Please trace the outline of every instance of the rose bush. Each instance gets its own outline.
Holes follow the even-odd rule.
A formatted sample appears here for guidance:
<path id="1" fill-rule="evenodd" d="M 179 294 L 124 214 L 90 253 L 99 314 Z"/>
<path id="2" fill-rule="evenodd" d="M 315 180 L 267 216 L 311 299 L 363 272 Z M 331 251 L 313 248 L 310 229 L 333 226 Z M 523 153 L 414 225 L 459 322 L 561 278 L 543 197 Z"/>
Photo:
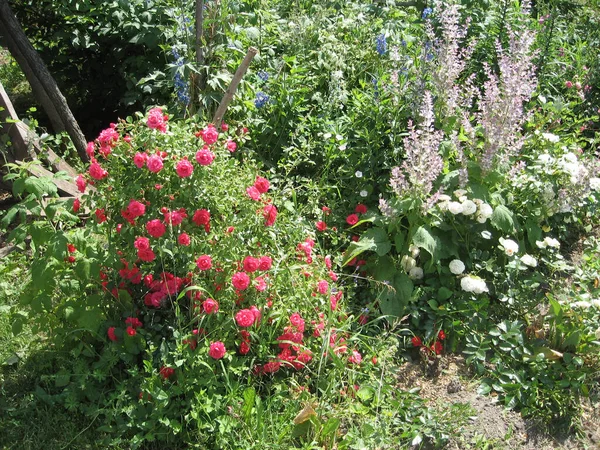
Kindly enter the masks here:
<path id="1" fill-rule="evenodd" d="M 56 344 L 79 359 L 79 374 L 68 374 L 61 390 L 76 406 L 80 400 L 109 392 L 104 404 L 113 406 L 105 421 L 141 441 L 161 433 L 200 432 L 212 429 L 211 419 L 225 410 L 207 408 L 200 393 L 211 389 L 213 402 L 233 392 L 233 386 L 249 378 L 304 370 L 315 360 L 322 360 L 327 348 L 335 358 L 356 365 L 360 363 L 360 350 L 344 343 L 344 333 L 326 333 L 346 318 L 339 314 L 343 293 L 336 283 L 335 258 L 323 254 L 314 239 L 313 223 L 297 219 L 286 210 L 280 213 L 277 186 L 259 173 L 251 159 L 230 143 L 242 144 L 247 137 L 242 130 L 229 132 L 191 122 L 170 122 L 165 111 L 154 107 L 147 116 L 118 122 L 100 134 L 112 136 L 108 141 L 97 140 L 87 146 L 91 161 L 87 171 L 76 178 L 82 195 L 77 203 L 59 204 L 64 214 L 90 212 L 83 219 L 81 228 L 53 233 L 45 244 L 35 239 L 42 267 L 34 268 L 32 283 L 27 288 L 28 303 L 32 306 L 30 318 L 39 328 L 52 327 Z M 195 414 L 197 418 L 188 429 L 180 419 L 182 414 Z M 121 415 L 128 401 L 136 418 Z"/>

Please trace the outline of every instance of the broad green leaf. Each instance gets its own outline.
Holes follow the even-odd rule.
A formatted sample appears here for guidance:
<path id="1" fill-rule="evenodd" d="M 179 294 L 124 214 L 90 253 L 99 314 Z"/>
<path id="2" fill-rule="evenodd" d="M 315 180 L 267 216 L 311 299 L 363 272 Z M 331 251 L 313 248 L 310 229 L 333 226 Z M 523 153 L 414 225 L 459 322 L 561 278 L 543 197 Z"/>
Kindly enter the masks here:
<path id="1" fill-rule="evenodd" d="M 438 241 L 432 234 L 428 227 L 424 226 L 420 226 L 417 230 L 413 236 L 413 244 L 427 251 L 431 256 L 433 261 L 437 261 L 438 245 Z"/>
<path id="2" fill-rule="evenodd" d="M 492 225 L 499 230 L 505 233 L 511 234 L 515 231 L 516 227 L 514 217 L 512 212 L 507 208 L 503 205 L 500 205 L 495 208 L 490 220 Z"/>
<path id="3" fill-rule="evenodd" d="M 392 245 L 386 232 L 381 228 L 375 227 L 377 228 L 372 228 L 366 231 L 364 235 L 367 239 L 371 238 L 375 245 L 375 250 L 378 255 L 382 256 L 388 253 L 391 249 Z"/>

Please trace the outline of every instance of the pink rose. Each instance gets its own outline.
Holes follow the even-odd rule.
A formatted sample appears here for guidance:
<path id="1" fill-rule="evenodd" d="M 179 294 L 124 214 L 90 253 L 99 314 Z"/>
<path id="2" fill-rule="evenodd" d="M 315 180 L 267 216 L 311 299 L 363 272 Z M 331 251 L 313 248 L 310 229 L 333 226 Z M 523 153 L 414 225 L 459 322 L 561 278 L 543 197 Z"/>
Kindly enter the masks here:
<path id="1" fill-rule="evenodd" d="M 97 162 L 92 162 L 88 171 L 91 177 L 97 180 L 101 180 L 107 176 L 108 172 L 101 167 Z"/>
<path id="2" fill-rule="evenodd" d="M 243 267 L 245 272 L 249 272 L 251 273 L 256 271 L 259 267 L 259 260 L 256 258 L 249 256 L 244 259 L 243 263 Z"/>
<path id="3" fill-rule="evenodd" d="M 136 166 L 141 169 L 146 163 L 148 156 L 146 153 L 137 152 L 134 157 L 133 161 Z"/>
<path id="4" fill-rule="evenodd" d="M 210 344 L 209 353 L 208 351 L 209 356 L 213 358 L 214 359 L 219 359 L 223 358 L 226 353 L 226 349 L 223 343 L 219 341 Z"/>
<path id="5" fill-rule="evenodd" d="M 218 133 L 214 126 L 213 125 L 209 125 L 202 131 L 201 136 L 203 140 L 207 145 L 211 145 L 215 143 L 218 139 Z"/>
<path id="6" fill-rule="evenodd" d="M 178 241 L 179 245 L 185 246 L 189 246 L 191 242 L 189 235 L 186 233 L 181 233 L 178 237 Z"/>
<path id="7" fill-rule="evenodd" d="M 242 309 L 235 315 L 235 319 L 238 326 L 243 327 L 249 327 L 253 325 L 255 321 L 255 316 L 253 312 L 249 309 Z"/>
<path id="8" fill-rule="evenodd" d="M 196 261 L 197 266 L 200 270 L 205 271 L 211 269 L 212 265 L 212 260 L 210 256 L 208 255 L 201 255 Z"/>
<path id="9" fill-rule="evenodd" d="M 193 172 L 193 166 L 187 159 L 183 159 L 178 162 L 176 168 L 177 175 L 183 178 L 191 176 Z"/>
<path id="10" fill-rule="evenodd" d="M 155 238 L 159 238 L 164 235 L 166 231 L 166 227 L 165 226 L 161 221 L 157 219 L 154 219 L 146 223 L 146 228 L 148 232 L 151 236 Z"/>
<path id="11" fill-rule="evenodd" d="M 269 181 L 263 177 L 257 176 L 254 185 L 258 191 L 262 194 L 262 193 L 266 193 L 269 189 L 270 185 Z"/>
<path id="12" fill-rule="evenodd" d="M 259 270 L 263 271 L 267 271 L 271 269 L 272 263 L 272 259 L 268 256 L 261 256 L 259 260 Z"/>
<path id="13" fill-rule="evenodd" d="M 154 154 L 147 159 L 146 164 L 148 170 L 154 173 L 157 173 L 161 171 L 163 167 L 163 161 L 161 156 Z"/>
<path id="14" fill-rule="evenodd" d="M 210 166 L 215 158 L 215 154 L 209 150 L 207 149 L 202 149 L 197 152 L 195 156 L 196 160 L 199 164 L 203 166 Z"/>
<path id="15" fill-rule="evenodd" d="M 211 298 L 207 298 L 202 304 L 203 311 L 207 314 L 211 314 L 215 313 L 219 310 L 219 306 L 218 302 Z"/>
<path id="16" fill-rule="evenodd" d="M 255 186 L 251 186 L 246 189 L 246 191 L 247 195 L 253 200 L 257 201 L 260 199 L 260 195 L 261 195 L 257 188 Z"/>
<path id="17" fill-rule="evenodd" d="M 235 288 L 240 291 L 244 290 L 248 287 L 250 283 L 250 279 L 248 275 L 246 273 L 242 272 L 238 272 L 233 275 L 232 279 L 232 283 Z"/>

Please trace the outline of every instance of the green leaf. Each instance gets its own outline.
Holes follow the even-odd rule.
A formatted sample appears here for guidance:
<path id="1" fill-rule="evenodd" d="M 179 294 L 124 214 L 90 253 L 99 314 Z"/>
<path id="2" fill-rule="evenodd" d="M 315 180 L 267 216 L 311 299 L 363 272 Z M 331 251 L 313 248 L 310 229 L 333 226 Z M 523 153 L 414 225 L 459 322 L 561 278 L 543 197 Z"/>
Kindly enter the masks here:
<path id="1" fill-rule="evenodd" d="M 331 418 L 328 420 L 323 425 L 323 427 L 321 431 L 321 435 L 324 437 L 331 435 L 334 435 L 340 424 L 340 419 L 336 418 Z"/>
<path id="2" fill-rule="evenodd" d="M 380 256 L 387 254 L 391 249 L 392 245 L 386 232 L 381 228 L 375 227 L 377 228 L 372 228 L 366 231 L 363 236 L 364 236 L 368 239 L 370 238 L 374 241 L 375 249 L 376 253 Z"/>
<path id="3" fill-rule="evenodd" d="M 369 386 L 365 386 L 361 388 L 356 392 L 356 396 L 363 402 L 368 402 L 373 399 L 375 393 L 373 388 Z"/>
<path id="4" fill-rule="evenodd" d="M 427 251 L 431 256 L 433 261 L 437 261 L 438 245 L 438 241 L 432 234 L 429 228 L 425 226 L 420 226 L 417 230 L 413 236 L 413 244 Z"/>
<path id="5" fill-rule="evenodd" d="M 405 309 L 409 302 L 413 291 L 413 283 L 406 274 L 397 274 L 389 287 L 385 287 L 383 293 L 379 296 L 380 309 L 383 315 L 395 317 L 400 317 L 404 314 Z"/>
<path id="6" fill-rule="evenodd" d="M 500 205 L 495 208 L 490 220 L 492 225 L 497 229 L 504 232 L 509 234 L 515 232 L 516 226 L 513 214 L 510 210 L 503 205 Z"/>
<path id="7" fill-rule="evenodd" d="M 244 403 L 242 409 L 244 420 L 248 424 L 251 416 L 256 396 L 256 390 L 252 387 L 248 387 L 250 388 L 245 389 L 243 393 Z"/>
<path id="8" fill-rule="evenodd" d="M 67 386 L 70 382 L 70 373 L 64 369 L 62 369 L 56 374 L 55 385 L 57 387 L 62 387 Z"/>
<path id="9" fill-rule="evenodd" d="M 582 334 L 582 330 L 576 330 L 571 333 L 568 336 L 564 341 L 562 345 L 563 349 L 569 349 L 576 350 L 578 345 L 581 340 Z"/>
<path id="10" fill-rule="evenodd" d="M 364 236 L 357 242 L 353 242 L 349 245 L 347 250 L 346 250 L 342 266 L 346 266 L 350 261 L 364 252 L 367 251 L 375 250 L 376 245 L 372 238 L 368 238 Z"/>
<path id="11" fill-rule="evenodd" d="M 453 295 L 453 291 L 450 289 L 445 287 L 441 287 L 438 291 L 437 296 L 438 301 L 444 301 L 448 299 Z"/>

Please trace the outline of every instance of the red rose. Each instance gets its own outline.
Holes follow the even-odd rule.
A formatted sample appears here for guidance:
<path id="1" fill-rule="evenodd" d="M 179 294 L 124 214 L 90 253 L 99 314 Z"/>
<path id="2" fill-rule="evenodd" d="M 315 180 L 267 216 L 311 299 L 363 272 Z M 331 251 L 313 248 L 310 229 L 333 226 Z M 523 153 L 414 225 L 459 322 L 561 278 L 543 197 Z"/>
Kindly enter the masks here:
<path id="1" fill-rule="evenodd" d="M 128 317 L 125 321 L 126 324 L 134 328 L 138 328 L 142 327 L 143 324 L 142 323 L 138 318 L 132 317 Z"/>
<path id="2" fill-rule="evenodd" d="M 412 338 L 411 341 L 414 347 L 420 347 L 422 346 L 422 342 L 420 338 L 416 336 Z"/>
<path id="3" fill-rule="evenodd" d="M 263 211 L 263 215 L 265 219 L 265 225 L 267 226 L 271 226 L 275 223 L 277 216 L 277 209 L 274 205 L 270 204 L 269 204 L 264 207 Z"/>
<path id="4" fill-rule="evenodd" d="M 358 204 L 355 209 L 355 213 L 362 214 L 366 213 L 367 211 L 367 207 L 363 204 Z"/>
<path id="5" fill-rule="evenodd" d="M 153 251 L 150 249 L 146 249 L 142 250 L 138 250 L 138 258 L 143 261 L 147 262 L 151 262 L 155 259 L 155 255 Z"/>
<path id="6" fill-rule="evenodd" d="M 80 200 L 77 198 L 76 198 L 73 203 L 73 212 L 76 213 L 80 210 L 81 204 Z"/>
<path id="7" fill-rule="evenodd" d="M 244 259 L 243 264 L 244 271 L 247 272 L 251 273 L 256 271 L 259 267 L 260 263 L 258 259 L 250 256 L 249 256 Z"/>
<path id="8" fill-rule="evenodd" d="M 248 287 L 250 283 L 250 279 L 248 275 L 246 273 L 242 272 L 238 272 L 233 275 L 232 279 L 232 283 L 234 287 L 238 290 L 244 290 Z"/>
<path id="9" fill-rule="evenodd" d="M 299 313 L 295 313 L 291 315 L 289 319 L 291 324 L 301 333 L 304 331 L 305 326 L 305 322 L 302 318 Z"/>
<path id="10" fill-rule="evenodd" d="M 235 316 L 236 323 L 241 327 L 249 327 L 253 325 L 255 321 L 255 316 L 253 312 L 249 309 L 243 309 L 238 312 Z"/>
<path id="11" fill-rule="evenodd" d="M 128 215 L 132 218 L 136 218 L 143 215 L 145 213 L 146 209 L 145 205 L 144 204 L 140 202 L 135 200 L 131 200 L 127 208 Z"/>
<path id="12" fill-rule="evenodd" d="M 349 225 L 353 226 L 354 225 L 358 222 L 359 219 L 357 214 L 349 214 L 351 215 L 347 216 L 346 221 Z"/>
<path id="13" fill-rule="evenodd" d="M 117 341 L 117 337 L 115 333 L 115 327 L 109 327 L 107 331 L 108 338 L 112 341 L 115 342 Z"/>
<path id="14" fill-rule="evenodd" d="M 151 156 L 146 160 L 146 165 L 149 171 L 155 173 L 157 173 L 161 171 L 163 167 L 163 161 L 161 156 L 155 154 Z"/>
<path id="15" fill-rule="evenodd" d="M 255 186 L 251 186 L 246 189 L 246 191 L 247 195 L 253 200 L 258 201 L 260 198 L 261 193 L 258 190 Z"/>
<path id="16" fill-rule="evenodd" d="M 218 132 L 213 125 L 209 125 L 202 131 L 201 136 L 204 142 L 208 145 L 214 144 L 217 141 L 218 137 Z"/>
<path id="17" fill-rule="evenodd" d="M 444 340 L 446 337 L 445 332 L 442 330 L 440 330 L 438 334 L 438 339 L 440 340 Z"/>
<path id="18" fill-rule="evenodd" d="M 91 177 L 97 180 L 101 180 L 107 176 L 108 172 L 101 167 L 97 162 L 93 162 L 90 166 L 89 171 L 88 171 Z"/>
<path id="19" fill-rule="evenodd" d="M 209 224 L 210 220 L 210 213 L 209 211 L 205 209 L 200 209 L 202 210 L 197 210 L 194 214 L 192 220 L 196 225 L 201 226 L 205 226 Z"/>
<path id="20" fill-rule="evenodd" d="M 263 271 L 267 271 L 271 269 L 272 263 L 272 259 L 268 256 L 261 256 L 259 259 L 259 267 L 258 265 L 259 270 Z"/>
<path id="21" fill-rule="evenodd" d="M 219 306 L 218 302 L 211 298 L 207 298 L 202 304 L 203 311 L 207 314 L 210 314 L 215 313 L 219 310 Z"/>
<path id="22" fill-rule="evenodd" d="M 200 270 L 205 271 L 211 269 L 212 265 L 212 260 L 210 256 L 208 255 L 201 255 L 196 261 L 197 266 Z"/>
<path id="23" fill-rule="evenodd" d="M 129 336 L 135 336 L 137 333 L 134 327 L 129 326 L 126 331 Z"/>
<path id="24" fill-rule="evenodd" d="M 226 349 L 223 343 L 219 341 L 210 344 L 210 346 L 208 354 L 214 359 L 222 359 L 226 352 Z"/>
<path id="25" fill-rule="evenodd" d="M 161 221 L 157 219 L 154 219 L 146 223 L 146 228 L 148 232 L 151 236 L 155 238 L 159 238 L 164 235 L 166 231 L 166 227 L 165 226 Z"/>
<path id="26" fill-rule="evenodd" d="M 246 355 L 250 350 L 250 346 L 247 341 L 242 341 L 239 348 L 239 351 L 241 355 Z"/>
<path id="27" fill-rule="evenodd" d="M 181 233 L 178 237 L 178 243 L 183 246 L 189 246 L 191 242 L 189 235 L 186 233 Z"/>
<path id="28" fill-rule="evenodd" d="M 268 180 L 262 177 L 258 176 L 257 177 L 255 181 L 254 186 L 258 191 L 260 194 L 265 193 L 269 190 L 270 184 Z"/>
<path id="29" fill-rule="evenodd" d="M 172 376 L 174 374 L 175 370 L 172 368 L 166 366 L 162 366 L 159 372 L 160 376 L 164 379 L 166 380 Z"/>
<path id="30" fill-rule="evenodd" d="M 329 284 L 326 280 L 322 280 L 318 282 L 318 292 L 321 294 L 327 294 L 329 288 Z"/>
<path id="31" fill-rule="evenodd" d="M 325 231 L 327 228 L 327 224 L 323 221 L 320 221 L 316 222 L 316 227 L 318 231 Z"/>
<path id="32" fill-rule="evenodd" d="M 138 250 L 146 250 L 150 249 L 150 246 L 149 239 L 145 237 L 137 237 L 134 243 L 134 247 Z"/>

